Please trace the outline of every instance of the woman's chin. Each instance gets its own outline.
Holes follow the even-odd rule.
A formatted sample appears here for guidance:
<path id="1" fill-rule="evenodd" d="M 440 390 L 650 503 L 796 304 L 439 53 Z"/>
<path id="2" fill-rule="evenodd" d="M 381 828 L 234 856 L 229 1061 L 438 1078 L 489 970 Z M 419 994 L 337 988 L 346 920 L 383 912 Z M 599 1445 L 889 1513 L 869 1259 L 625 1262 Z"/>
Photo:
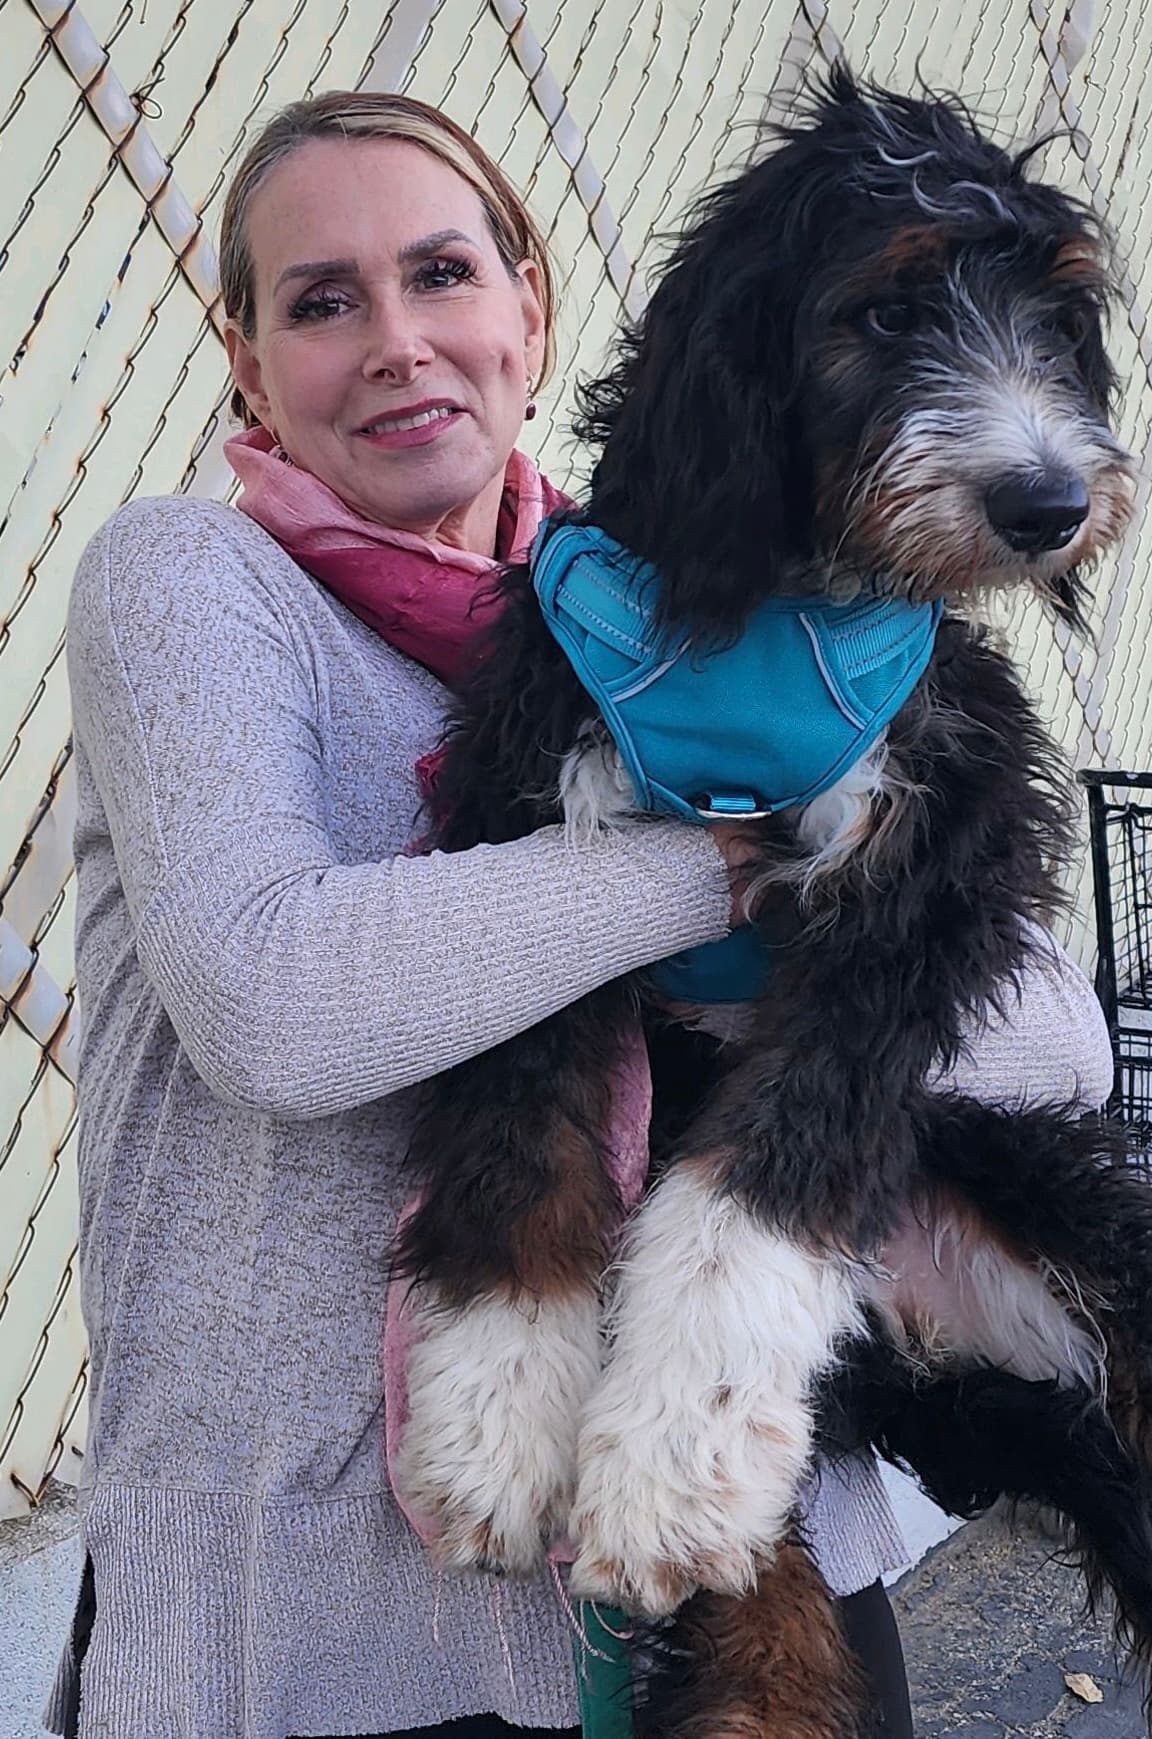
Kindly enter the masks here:
<path id="1" fill-rule="evenodd" d="M 488 519 L 484 504 L 491 490 L 496 498 L 491 503 L 491 517 L 494 526 L 507 460 L 497 463 L 491 455 L 462 452 L 434 456 L 429 449 L 409 449 L 404 452 L 383 454 L 377 477 L 358 475 L 355 506 L 367 517 L 398 530 L 417 530 L 428 536 L 428 528 L 448 522 L 455 526 L 474 521 L 478 527 Z M 379 487 L 386 464 L 388 468 L 388 488 Z M 342 490 L 336 490 L 347 500 L 349 496 Z"/>

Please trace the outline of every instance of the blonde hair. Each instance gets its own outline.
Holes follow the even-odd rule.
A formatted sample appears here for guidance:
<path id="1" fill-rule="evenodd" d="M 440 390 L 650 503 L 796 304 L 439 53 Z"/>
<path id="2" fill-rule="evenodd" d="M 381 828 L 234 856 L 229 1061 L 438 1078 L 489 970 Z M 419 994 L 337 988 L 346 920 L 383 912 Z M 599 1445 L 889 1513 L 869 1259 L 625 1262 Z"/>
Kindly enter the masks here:
<path id="1" fill-rule="evenodd" d="M 222 216 L 219 257 L 220 282 L 225 313 L 249 339 L 256 333 L 254 269 L 247 236 L 247 217 L 253 197 L 270 172 L 310 140 L 336 137 L 348 141 L 379 138 L 401 139 L 420 146 L 459 174 L 478 194 L 501 261 L 510 273 L 524 260 L 531 260 L 538 270 L 545 329 L 544 358 L 532 390 L 538 390 L 549 379 L 555 363 L 555 283 L 545 240 L 518 193 L 498 165 L 471 136 L 441 111 L 415 99 L 389 93 L 334 91 L 288 105 L 273 116 L 243 158 L 229 188 Z M 232 412 L 249 426 L 256 422 L 237 387 L 231 399 Z"/>

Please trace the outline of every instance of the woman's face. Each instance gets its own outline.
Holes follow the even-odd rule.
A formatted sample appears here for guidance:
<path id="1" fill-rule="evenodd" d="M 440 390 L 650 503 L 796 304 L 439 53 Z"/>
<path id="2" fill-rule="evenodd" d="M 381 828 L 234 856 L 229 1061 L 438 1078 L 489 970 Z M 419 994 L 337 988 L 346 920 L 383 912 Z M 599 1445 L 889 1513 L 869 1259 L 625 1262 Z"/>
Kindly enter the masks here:
<path id="1" fill-rule="evenodd" d="M 230 327 L 227 337 L 232 371 L 250 407 L 295 463 L 316 475 L 353 508 L 378 522 L 492 554 L 504 470 L 522 424 L 529 388 L 544 355 L 544 326 L 536 266 L 524 261 L 513 276 L 500 258 L 478 196 L 459 174 L 418 145 L 393 139 L 311 140 L 272 171 L 251 200 L 246 230 L 255 276 L 256 330 L 251 340 Z"/>

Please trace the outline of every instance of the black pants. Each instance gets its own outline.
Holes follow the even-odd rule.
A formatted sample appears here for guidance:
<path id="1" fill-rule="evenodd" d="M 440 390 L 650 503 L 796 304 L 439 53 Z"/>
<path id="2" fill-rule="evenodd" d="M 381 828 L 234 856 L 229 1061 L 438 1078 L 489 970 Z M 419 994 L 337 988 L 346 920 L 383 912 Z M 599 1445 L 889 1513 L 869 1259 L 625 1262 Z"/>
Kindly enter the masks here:
<path id="1" fill-rule="evenodd" d="M 914 1739 L 904 1659 L 895 1617 L 883 1585 L 878 1581 L 870 1587 L 841 1601 L 841 1613 L 848 1641 L 865 1668 L 871 1683 L 876 1720 L 874 1739 Z M 511 1726 L 495 1715 L 478 1715 L 377 1739 L 562 1739 L 575 1738 L 579 1729 L 534 1729 Z M 96 1601 L 91 1562 L 87 1559 L 72 1640 L 78 1664 L 84 1659 L 95 1615 Z M 77 1739 L 79 1710 L 76 1698 L 65 1719 L 65 1739 Z"/>
<path id="2" fill-rule="evenodd" d="M 870 1681 L 875 1718 L 874 1739 L 914 1739 L 909 1693 L 903 1651 L 894 1613 L 883 1584 L 879 1581 L 840 1602 L 841 1616 L 848 1641 L 864 1668 Z"/>

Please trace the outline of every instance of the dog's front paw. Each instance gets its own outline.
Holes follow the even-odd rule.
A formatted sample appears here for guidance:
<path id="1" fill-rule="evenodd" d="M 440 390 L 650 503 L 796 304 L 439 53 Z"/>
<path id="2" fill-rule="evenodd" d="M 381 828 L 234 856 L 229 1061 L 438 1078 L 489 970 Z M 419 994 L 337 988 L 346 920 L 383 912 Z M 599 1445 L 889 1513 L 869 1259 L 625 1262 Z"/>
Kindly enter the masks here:
<path id="1" fill-rule="evenodd" d="M 643 1398 L 633 1391 L 632 1422 L 606 1420 L 604 1407 L 595 1407 L 581 1436 L 579 1484 L 571 1521 L 578 1552 L 571 1575 L 572 1592 L 651 1617 L 670 1615 L 699 1588 L 735 1597 L 748 1593 L 784 1531 L 808 1448 L 809 1423 L 805 1409 L 795 1408 L 787 1422 L 776 1407 L 774 1423 L 750 1414 L 734 1418 L 723 1395 L 654 1431 L 641 1429 L 634 1421 L 644 1415 Z"/>
<path id="2" fill-rule="evenodd" d="M 553 1300 L 482 1298 L 459 1310 L 437 1305 L 423 1288 L 410 1303 L 416 1334 L 406 1368 L 408 1413 L 394 1475 L 399 1496 L 430 1539 L 435 1556 L 449 1568 L 529 1575 L 540 1567 L 552 1542 L 568 1528 L 574 1483 L 576 1435 L 580 1410 L 598 1372 L 600 1348 L 596 1298 Z"/>
<path id="3" fill-rule="evenodd" d="M 785 1531 L 810 1454 L 811 1422 L 807 1399 L 813 1380 L 833 1359 L 836 1340 L 859 1321 L 854 1278 L 847 1268 L 761 1224 L 716 1180 L 716 1168 L 686 1162 L 663 1179 L 633 1221 L 611 1312 L 612 1351 L 604 1379 L 589 1404 L 580 1434 L 578 1487 L 571 1524 L 577 1551 L 572 1590 L 656 1617 L 671 1612 L 695 1588 L 731 1595 L 749 1591 Z"/>
<path id="4" fill-rule="evenodd" d="M 587 1498 L 572 1511 L 572 1534 L 579 1544 L 569 1579 L 570 1593 L 578 1598 L 597 1601 L 652 1619 L 671 1615 L 698 1590 L 687 1541 L 678 1527 L 674 1507 L 661 1515 L 660 1504 L 668 1496 L 640 1478 L 626 1507 L 602 1503 L 589 1509 Z"/>

